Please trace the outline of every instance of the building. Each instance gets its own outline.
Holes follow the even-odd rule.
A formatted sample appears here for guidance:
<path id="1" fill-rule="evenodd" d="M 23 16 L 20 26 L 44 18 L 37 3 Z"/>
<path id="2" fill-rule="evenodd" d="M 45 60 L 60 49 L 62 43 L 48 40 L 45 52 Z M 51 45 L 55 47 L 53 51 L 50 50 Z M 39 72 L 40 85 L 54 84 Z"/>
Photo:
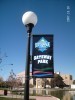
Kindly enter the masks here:
<path id="1" fill-rule="evenodd" d="M 36 88 L 42 88 L 46 86 L 47 85 L 49 85 L 47 83 L 51 81 L 51 78 L 37 78 L 33 79 L 32 76 L 32 72 L 30 72 L 30 76 L 29 81 L 30 79 L 30 84 L 34 85 Z M 56 74 L 58 74 L 62 77 L 64 82 L 66 85 L 70 85 L 73 84 L 73 80 L 72 75 L 66 74 L 67 75 L 63 74 L 61 76 L 60 72 L 56 72 Z M 23 84 L 24 82 L 25 84 L 25 71 L 22 72 L 16 75 L 18 80 L 19 78 Z"/>
<path id="2" fill-rule="evenodd" d="M 22 72 L 16 75 L 16 78 L 20 80 L 24 85 L 25 82 L 25 71 Z"/>
<path id="3" fill-rule="evenodd" d="M 22 72 L 16 75 L 16 78 L 20 80 L 24 85 L 25 82 L 25 71 Z M 33 84 L 32 73 L 30 71 L 30 78 L 29 76 L 30 84 L 34 85 Z"/>
<path id="4" fill-rule="evenodd" d="M 66 74 L 65 76 L 64 74 L 60 76 L 62 77 L 64 82 L 66 85 L 70 85 L 73 84 L 73 80 L 72 75 Z"/>
<path id="5" fill-rule="evenodd" d="M 66 85 L 70 85 L 73 84 L 73 79 L 72 75 L 68 74 L 60 74 L 60 72 L 56 72 L 56 74 L 59 74 L 62 78 L 64 82 Z"/>

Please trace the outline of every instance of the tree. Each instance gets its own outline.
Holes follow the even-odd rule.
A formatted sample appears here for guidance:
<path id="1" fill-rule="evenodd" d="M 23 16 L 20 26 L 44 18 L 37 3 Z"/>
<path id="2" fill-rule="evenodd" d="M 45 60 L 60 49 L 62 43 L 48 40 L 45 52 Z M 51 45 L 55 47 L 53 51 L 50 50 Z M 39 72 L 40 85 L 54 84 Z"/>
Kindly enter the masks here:
<path id="1" fill-rule="evenodd" d="M 55 86 L 60 87 L 62 88 L 65 84 L 63 81 L 62 77 L 58 74 L 54 74 L 54 78 L 52 78 L 50 83 L 51 87 L 57 87 Z"/>
<path id="2" fill-rule="evenodd" d="M 3 54 L 5 55 L 1 55 L 1 47 L 0 50 L 0 65 L 2 63 L 3 59 L 3 58 L 8 57 L 6 53 Z"/>
<path id="3" fill-rule="evenodd" d="M 22 85 L 21 79 L 17 79 L 15 74 L 12 69 L 11 71 L 7 81 L 7 84 L 11 89 L 16 87 L 17 89 L 19 86 L 23 86 Z"/>
<path id="4" fill-rule="evenodd" d="M 45 78 L 41 79 L 43 80 L 42 83 L 43 87 L 46 88 L 46 85 L 49 85 L 49 81 Z"/>
<path id="5" fill-rule="evenodd" d="M 3 82 L 3 77 L 0 77 L 0 82 Z"/>
<path id="6" fill-rule="evenodd" d="M 0 87 L 2 87 L 3 83 L 3 77 L 0 77 Z"/>
<path id="7" fill-rule="evenodd" d="M 75 80 L 73 80 L 73 84 L 75 84 Z"/>
<path id="8" fill-rule="evenodd" d="M 14 72 L 13 71 L 12 69 L 11 71 L 7 81 L 9 88 L 10 86 L 12 90 L 13 86 L 14 88 L 16 84 L 16 76 Z"/>

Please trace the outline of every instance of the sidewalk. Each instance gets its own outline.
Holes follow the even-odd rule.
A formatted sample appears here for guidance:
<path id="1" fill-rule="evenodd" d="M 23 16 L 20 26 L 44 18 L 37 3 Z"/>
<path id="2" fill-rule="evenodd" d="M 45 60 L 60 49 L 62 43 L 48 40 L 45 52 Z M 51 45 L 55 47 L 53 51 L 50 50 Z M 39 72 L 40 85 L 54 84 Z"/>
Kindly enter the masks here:
<path id="1" fill-rule="evenodd" d="M 43 100 L 59 100 L 61 99 L 51 96 L 29 96 L 30 99 Z M 21 95 L 8 95 L 6 96 L 0 96 L 0 97 L 13 98 L 19 98 L 23 99 L 25 97 Z"/>
<path id="2" fill-rule="evenodd" d="M 43 100 L 60 100 L 60 99 L 53 96 L 49 96 L 51 95 L 47 96 L 43 95 L 45 96 L 29 96 L 30 99 Z M 4 92 L 3 90 L 0 90 L 0 94 L 1 96 L 0 97 L 13 98 L 19 98 L 23 99 L 24 97 L 24 95 L 17 95 L 11 94 L 9 91 L 8 93 L 5 97 Z"/>
<path id="3" fill-rule="evenodd" d="M 36 96 L 36 98 L 35 96 L 36 100 L 61 100 L 57 98 L 52 96 Z"/>

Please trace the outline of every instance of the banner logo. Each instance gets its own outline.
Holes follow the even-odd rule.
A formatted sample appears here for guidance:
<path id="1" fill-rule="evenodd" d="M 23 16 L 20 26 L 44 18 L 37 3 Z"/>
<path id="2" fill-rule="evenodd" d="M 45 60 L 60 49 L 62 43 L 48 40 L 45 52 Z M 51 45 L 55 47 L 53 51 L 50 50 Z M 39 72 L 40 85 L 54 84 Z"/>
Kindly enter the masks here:
<path id="1" fill-rule="evenodd" d="M 43 37 L 36 43 L 35 44 L 35 49 L 36 47 L 39 51 L 43 52 L 47 50 L 50 46 L 50 42 L 49 42 Z"/>

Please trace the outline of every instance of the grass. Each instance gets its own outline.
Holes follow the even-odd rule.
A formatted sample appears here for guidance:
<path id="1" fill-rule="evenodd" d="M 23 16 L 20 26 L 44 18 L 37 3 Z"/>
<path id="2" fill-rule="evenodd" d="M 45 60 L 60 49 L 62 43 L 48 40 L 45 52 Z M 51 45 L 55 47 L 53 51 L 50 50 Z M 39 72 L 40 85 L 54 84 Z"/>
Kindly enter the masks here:
<path id="1" fill-rule="evenodd" d="M 24 100 L 22 99 L 21 99 L 9 98 L 0 97 L 0 100 Z"/>
<path id="2" fill-rule="evenodd" d="M 0 88 L 0 90 L 9 90 L 9 88 Z"/>
<path id="3" fill-rule="evenodd" d="M 10 98 L 0 97 L 0 100 L 24 100 L 20 98 L 21 99 L 17 98 Z M 37 100 L 35 99 L 29 99 L 32 100 Z"/>

